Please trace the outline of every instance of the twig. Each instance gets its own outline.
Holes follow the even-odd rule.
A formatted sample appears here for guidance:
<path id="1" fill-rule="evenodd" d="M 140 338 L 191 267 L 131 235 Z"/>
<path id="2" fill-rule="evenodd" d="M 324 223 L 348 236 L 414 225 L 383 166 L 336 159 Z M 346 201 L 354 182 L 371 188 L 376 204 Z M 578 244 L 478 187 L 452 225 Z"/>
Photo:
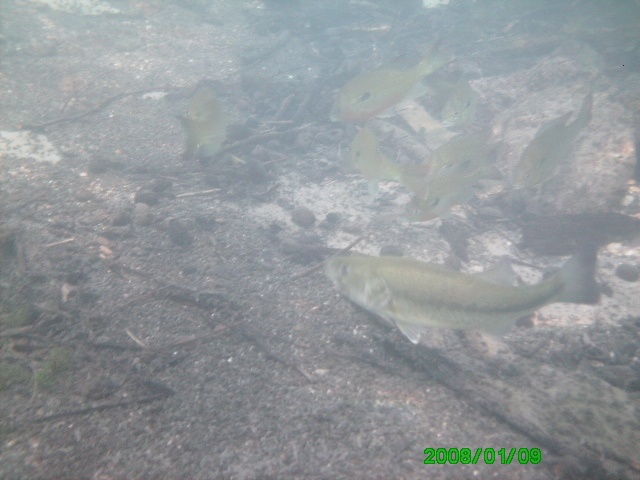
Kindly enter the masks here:
<path id="1" fill-rule="evenodd" d="M 135 335 L 128 329 L 125 329 L 125 331 L 130 338 L 136 343 L 140 346 L 145 349 L 147 348 L 147 345 L 140 339 Z"/>
<path id="2" fill-rule="evenodd" d="M 249 332 L 245 329 L 242 329 L 242 333 L 247 339 L 253 343 L 262 350 L 266 357 L 279 363 L 295 371 L 305 378 L 308 382 L 313 382 L 315 381 L 311 375 L 306 372 L 300 367 L 297 365 L 289 362 L 275 353 L 269 348 L 260 340 L 255 336 Z"/>
<path id="3" fill-rule="evenodd" d="M 73 410 L 66 411 L 40 417 L 39 417 L 31 421 L 34 423 L 39 423 L 56 419 L 81 415 L 116 408 L 139 404 L 143 404 L 165 399 L 171 396 L 171 394 L 166 394 L 149 396 L 134 400 L 128 400 L 119 402 L 104 404 Z"/>
<path id="4" fill-rule="evenodd" d="M 168 87 L 153 88 L 121 93 L 108 98 L 97 106 L 82 113 L 64 117 L 37 124 L 27 124 L 22 126 L 21 130 L 40 130 L 53 125 L 62 123 L 75 121 L 98 112 L 102 110 L 114 102 L 123 98 L 130 96 L 138 95 L 158 91 L 166 91 L 178 89 L 179 87 L 166 86 Z"/>
<path id="5" fill-rule="evenodd" d="M 280 132 L 281 131 L 274 131 L 262 133 L 257 134 L 238 141 L 232 144 L 226 146 L 222 148 L 217 152 L 216 156 L 219 156 L 229 151 L 245 145 L 256 143 L 291 134 L 301 130 L 308 125 L 304 125 L 292 129 Z"/>
<path id="6" fill-rule="evenodd" d="M 203 190 L 201 191 L 189 192 L 176 195 L 175 198 L 183 198 L 197 196 L 203 195 L 207 195 L 213 193 L 218 192 L 222 189 L 217 188 L 215 189 Z"/>
<path id="7" fill-rule="evenodd" d="M 303 271 L 298 273 L 291 276 L 291 279 L 298 279 L 306 276 L 321 268 L 327 260 L 343 254 L 350 250 L 361 241 L 366 237 L 364 236 L 359 236 L 348 245 L 344 248 L 340 250 L 321 262 Z"/>
<path id="8" fill-rule="evenodd" d="M 49 248 L 65 244 L 70 243 L 75 241 L 77 237 L 71 237 L 60 241 L 51 243 L 44 245 L 44 248 Z"/>

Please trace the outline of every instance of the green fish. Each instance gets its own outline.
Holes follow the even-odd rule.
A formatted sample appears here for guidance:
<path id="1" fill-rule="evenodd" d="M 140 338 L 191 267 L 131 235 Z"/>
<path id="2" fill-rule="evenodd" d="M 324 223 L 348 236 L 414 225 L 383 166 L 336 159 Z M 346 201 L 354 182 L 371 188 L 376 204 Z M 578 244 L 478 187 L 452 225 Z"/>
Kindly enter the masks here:
<path id="1" fill-rule="evenodd" d="M 461 78 L 453 87 L 441 111 L 440 117 L 443 125 L 448 128 L 464 128 L 470 125 L 475 119 L 478 102 L 478 96 L 466 79 Z"/>
<path id="2" fill-rule="evenodd" d="M 438 41 L 415 67 L 407 69 L 391 66 L 382 67 L 372 71 L 359 74 L 342 87 L 332 108 L 331 117 L 332 121 L 363 121 L 374 117 L 404 100 L 421 80 L 450 62 L 452 58 L 440 55 L 438 51 L 440 43 Z"/>
<path id="3" fill-rule="evenodd" d="M 488 145 L 486 135 L 475 134 L 473 135 L 459 135 L 454 137 L 434 151 L 431 162 L 431 167 L 427 180 L 420 184 L 413 178 L 413 184 L 404 184 L 417 195 L 408 206 L 407 215 L 411 220 L 425 221 L 443 215 L 453 206 L 467 202 L 483 187 L 482 180 L 493 179 L 500 179 L 500 174 L 493 164 L 495 160 L 495 145 Z"/>
<path id="4" fill-rule="evenodd" d="M 325 265 L 325 273 L 340 293 L 356 304 L 395 326 L 413 343 L 418 343 L 421 336 L 432 327 L 482 331 L 497 334 L 506 333 L 514 324 L 516 320 L 550 303 L 564 302 L 594 304 L 599 301 L 599 291 L 594 279 L 598 249 L 594 246 L 588 246 L 579 251 L 565 263 L 563 267 L 551 277 L 534 285 L 519 286 L 503 285 L 477 275 L 468 275 L 444 267 L 407 258 L 386 256 L 376 257 L 362 255 L 340 256 L 329 259 Z"/>
<path id="5" fill-rule="evenodd" d="M 184 155 L 187 158 L 196 156 L 209 157 L 214 156 L 220 149 L 226 138 L 228 122 L 228 117 L 211 87 L 204 85 L 199 88 L 191 99 L 188 106 L 187 115 L 179 117 L 186 132 L 187 137 Z"/>
<path id="6" fill-rule="evenodd" d="M 351 145 L 347 163 L 347 170 L 356 170 L 369 180 L 369 189 L 374 193 L 377 189 L 378 181 L 391 181 L 398 182 L 402 174 L 400 166 L 393 163 L 386 158 L 380 150 L 379 144 L 375 135 L 370 129 L 365 127 L 360 130 L 354 138 Z"/>
<path id="7" fill-rule="evenodd" d="M 542 126 L 524 151 L 513 172 L 513 184 L 518 187 L 534 187 L 549 179 L 560 164 L 568 159 L 571 153 L 574 141 L 580 131 L 590 123 L 593 98 L 591 92 L 585 98 L 579 111 L 574 121 L 570 123 L 566 123 L 572 112 L 563 115 Z"/>

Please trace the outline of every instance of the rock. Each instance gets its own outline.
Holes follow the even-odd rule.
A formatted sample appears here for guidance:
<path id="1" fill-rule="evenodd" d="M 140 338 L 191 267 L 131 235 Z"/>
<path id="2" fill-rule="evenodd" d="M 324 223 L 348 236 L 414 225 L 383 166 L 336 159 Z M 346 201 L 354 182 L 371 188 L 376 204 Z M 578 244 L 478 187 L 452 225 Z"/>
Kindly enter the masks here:
<path id="1" fill-rule="evenodd" d="M 131 223 L 131 215 L 127 212 L 123 211 L 119 211 L 114 217 L 112 221 L 112 225 L 117 227 L 120 226 L 125 226 Z M 137 204 L 140 205 L 145 205 L 143 204 Z"/>
<path id="2" fill-rule="evenodd" d="M 624 280 L 629 282 L 633 282 L 637 281 L 640 277 L 640 267 L 627 263 L 619 264 L 615 271 L 616 276 Z"/>
<path id="3" fill-rule="evenodd" d="M 328 212 L 325 218 L 325 222 L 328 224 L 337 226 L 340 222 L 341 222 L 342 218 L 340 214 L 336 212 Z"/>
<path id="4" fill-rule="evenodd" d="M 309 228 L 315 224 L 316 218 L 313 212 L 309 209 L 305 207 L 295 207 L 292 213 L 291 218 L 293 222 L 300 226 L 304 228 Z"/>
<path id="5" fill-rule="evenodd" d="M 137 205 L 141 203 L 151 206 L 157 205 L 159 203 L 160 195 L 156 191 L 144 189 L 141 189 L 135 194 L 134 201 Z"/>
<path id="6" fill-rule="evenodd" d="M 156 179 L 151 182 L 149 186 L 149 190 L 158 194 L 162 194 L 171 188 L 173 184 L 170 180 L 166 179 Z"/>

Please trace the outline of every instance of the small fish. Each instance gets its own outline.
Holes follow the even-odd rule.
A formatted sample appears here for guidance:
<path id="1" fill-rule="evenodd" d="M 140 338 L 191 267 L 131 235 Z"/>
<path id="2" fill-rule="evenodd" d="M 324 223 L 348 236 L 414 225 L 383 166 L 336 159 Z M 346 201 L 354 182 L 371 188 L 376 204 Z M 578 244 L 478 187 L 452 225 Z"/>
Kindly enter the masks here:
<path id="1" fill-rule="evenodd" d="M 199 88 L 191 99 L 188 106 L 187 115 L 179 117 L 187 135 L 184 158 L 196 156 L 210 157 L 216 154 L 226 139 L 228 122 L 227 116 L 211 87 L 204 85 Z"/>
<path id="2" fill-rule="evenodd" d="M 428 178 L 419 189 L 410 184 L 404 184 L 417 195 L 408 206 L 407 215 L 411 220 L 423 221 L 438 217 L 447 212 L 452 206 L 464 203 L 471 199 L 483 186 L 482 180 L 495 180 L 500 178 L 500 174 L 493 164 L 495 160 L 495 150 L 497 146 L 488 144 L 486 135 L 476 134 L 472 135 L 457 135 L 434 151 L 431 162 L 431 166 Z"/>
<path id="3" fill-rule="evenodd" d="M 352 170 L 356 170 L 369 180 L 369 188 L 374 194 L 377 189 L 377 185 L 378 181 L 391 181 L 398 182 L 402 176 L 401 168 L 387 159 L 380 150 L 379 144 L 377 138 L 370 129 L 365 127 L 357 133 L 352 142 L 347 162 L 347 169 Z"/>
<path id="4" fill-rule="evenodd" d="M 390 66 L 382 67 L 372 71 L 360 74 L 345 84 L 340 91 L 331 111 L 331 120 L 336 121 L 360 121 L 370 119 L 399 103 L 407 97 L 415 86 L 424 78 L 433 73 L 451 61 L 451 58 L 440 55 L 438 51 L 441 42 L 437 42 L 428 52 L 424 58 L 413 68 L 406 69 Z"/>
<path id="5" fill-rule="evenodd" d="M 453 87 L 441 111 L 440 117 L 443 125 L 448 128 L 464 128 L 470 125 L 475 119 L 478 101 L 478 96 L 466 79 L 462 78 Z"/>
<path id="6" fill-rule="evenodd" d="M 421 336 L 431 327 L 483 331 L 496 334 L 506 333 L 518 319 L 550 303 L 564 302 L 594 304 L 598 302 L 600 294 L 594 279 L 597 256 L 597 246 L 585 246 L 566 262 L 562 268 L 551 277 L 534 285 L 519 286 L 503 285 L 477 275 L 468 275 L 444 267 L 407 258 L 386 256 L 376 257 L 362 255 L 340 256 L 328 260 L 325 265 L 325 273 L 340 293 L 356 304 L 397 327 L 412 343 L 418 343 Z"/>
<path id="7" fill-rule="evenodd" d="M 437 180 L 429 183 L 427 193 L 425 197 L 415 196 L 409 203 L 405 211 L 405 216 L 411 221 L 427 221 L 441 216 L 448 212 L 453 206 L 467 203 L 475 197 L 484 187 L 482 180 L 486 179 L 489 175 L 478 169 L 476 169 L 459 176 L 454 176 Z"/>
<path id="8" fill-rule="evenodd" d="M 559 117 L 542 126 L 523 152 L 521 157 L 513 172 L 513 184 L 518 187 L 533 187 L 538 185 L 550 178 L 558 166 L 563 162 L 567 160 L 571 153 L 574 141 L 580 131 L 590 123 L 593 98 L 590 92 L 585 98 L 574 121 L 570 123 L 566 123 L 572 112 L 570 112 Z"/>

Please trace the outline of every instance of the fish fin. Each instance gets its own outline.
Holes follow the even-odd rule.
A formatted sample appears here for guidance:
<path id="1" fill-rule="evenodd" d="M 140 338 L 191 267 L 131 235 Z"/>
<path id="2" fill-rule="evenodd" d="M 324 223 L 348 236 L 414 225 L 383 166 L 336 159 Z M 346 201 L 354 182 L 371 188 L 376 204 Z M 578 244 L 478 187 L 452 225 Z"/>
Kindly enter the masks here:
<path id="1" fill-rule="evenodd" d="M 517 285 L 517 276 L 512 267 L 512 265 L 508 258 L 504 257 L 495 263 L 487 268 L 476 276 L 492 283 L 499 285 L 512 286 Z"/>
<path id="2" fill-rule="evenodd" d="M 579 111 L 574 121 L 569 124 L 568 126 L 576 135 L 580 130 L 588 125 L 591 119 L 591 114 L 593 102 L 593 96 L 591 92 L 589 92 L 583 101 Z"/>
<path id="3" fill-rule="evenodd" d="M 577 250 L 574 254 L 563 266 L 558 273 L 563 281 L 563 287 L 561 292 L 557 301 L 562 302 L 590 304 L 594 304 L 599 302 L 600 296 L 600 291 L 594 277 L 597 261 L 597 255 L 598 247 L 596 242 L 589 242 L 584 245 L 579 246 Z"/>
<path id="4" fill-rule="evenodd" d="M 418 344 L 421 336 L 427 329 L 427 327 L 409 323 L 401 322 L 396 320 L 395 323 L 397 327 L 401 332 L 404 335 L 414 344 Z"/>

